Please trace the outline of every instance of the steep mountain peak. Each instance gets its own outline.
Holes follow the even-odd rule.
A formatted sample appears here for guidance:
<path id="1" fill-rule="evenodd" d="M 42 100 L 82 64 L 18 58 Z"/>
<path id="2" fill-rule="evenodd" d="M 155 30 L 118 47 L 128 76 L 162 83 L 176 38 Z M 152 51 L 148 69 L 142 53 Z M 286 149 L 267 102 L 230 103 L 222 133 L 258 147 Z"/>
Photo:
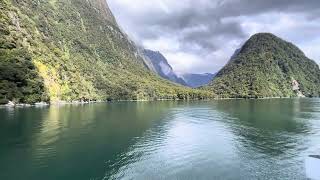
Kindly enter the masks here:
<path id="1" fill-rule="evenodd" d="M 153 57 L 152 60 L 159 62 L 161 61 L 167 64 L 169 64 L 167 60 L 161 52 L 157 51 L 149 50 L 150 49 L 145 49 L 143 50 L 145 55 L 149 57 Z M 170 69 L 172 69 L 171 67 Z"/>
<path id="2" fill-rule="evenodd" d="M 28 103 L 44 101 L 58 102 L 63 101 L 109 100 L 116 99 L 126 100 L 149 99 L 177 99 L 209 97 L 212 93 L 181 87 L 160 78 L 146 68 L 143 59 L 139 56 L 137 47 L 120 29 L 105 0 L 1 0 L 0 6 L 0 104 L 5 104 L 10 101 Z"/>
<path id="3" fill-rule="evenodd" d="M 266 41 L 270 42 L 268 41 L 285 41 L 274 34 L 266 32 L 261 32 L 259 33 L 253 34 L 247 41 L 247 43 L 251 41 L 256 41 L 261 42 Z"/>
<path id="4" fill-rule="evenodd" d="M 145 64 L 147 64 L 148 68 L 153 71 L 157 74 L 163 78 L 182 85 L 187 86 L 186 82 L 176 74 L 173 70 L 173 69 L 166 59 L 163 54 L 158 51 L 148 50 L 150 49 L 145 49 L 144 48 L 143 53 L 145 57 Z"/>
<path id="5" fill-rule="evenodd" d="M 259 33 L 254 35 L 247 41 L 245 43 L 239 52 L 235 53 L 231 60 L 217 75 L 209 87 L 218 94 L 223 97 L 277 97 L 300 96 L 304 95 L 309 96 L 320 96 L 320 72 L 319 67 L 314 61 L 309 59 L 305 55 L 297 46 L 278 37 L 270 33 Z M 292 87 L 293 82 L 299 85 L 299 89 Z"/>
<path id="6" fill-rule="evenodd" d="M 279 38 L 277 36 L 271 33 L 267 32 L 261 32 L 257 33 L 253 35 L 252 34 L 252 38 L 256 37 L 257 38 L 264 38 L 262 37 L 269 38 Z"/>
<path id="7" fill-rule="evenodd" d="M 241 49 L 239 53 L 243 53 L 249 51 L 258 53 L 259 52 L 272 51 L 276 49 L 278 51 L 282 51 L 283 54 L 285 51 L 301 55 L 305 56 L 303 52 L 300 49 L 290 42 L 284 40 L 271 33 L 259 33 L 252 35 L 246 42 Z"/>

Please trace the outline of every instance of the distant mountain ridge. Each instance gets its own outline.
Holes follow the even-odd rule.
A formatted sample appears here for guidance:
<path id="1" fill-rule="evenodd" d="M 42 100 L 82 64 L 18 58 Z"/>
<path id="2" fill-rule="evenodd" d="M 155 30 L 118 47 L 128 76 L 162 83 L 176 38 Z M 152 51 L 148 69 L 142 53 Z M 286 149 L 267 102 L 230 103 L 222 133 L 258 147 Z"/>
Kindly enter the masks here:
<path id="1" fill-rule="evenodd" d="M 176 74 L 171 66 L 168 61 L 161 52 L 145 49 L 141 51 L 143 51 L 143 55 L 145 56 L 144 60 L 146 65 L 149 69 L 157 74 L 163 78 L 182 85 L 187 86 L 194 88 L 197 88 L 206 85 L 212 80 L 215 75 L 210 73 L 198 74 L 188 74 L 188 73 L 180 75 L 180 76 Z"/>
<path id="2" fill-rule="evenodd" d="M 205 74 L 183 74 L 182 77 L 187 84 L 191 87 L 196 88 L 207 85 L 208 84 L 212 81 L 215 76 L 215 74 L 207 73 L 203 73 Z"/>
<path id="3" fill-rule="evenodd" d="M 215 78 L 206 88 L 209 89 L 221 97 L 246 98 L 271 97 L 295 97 L 299 96 L 318 97 L 320 96 L 320 70 L 318 65 L 312 60 L 306 57 L 304 53 L 297 47 L 291 43 L 287 42 L 272 34 L 268 33 L 259 33 L 254 35 L 245 43 L 241 49 L 237 51 L 225 67 L 218 72 Z"/>
<path id="4" fill-rule="evenodd" d="M 166 59 L 163 54 L 162 54 L 158 51 L 154 51 L 146 49 L 144 49 L 143 52 L 145 59 L 146 64 L 150 70 L 154 71 L 157 74 L 163 78 L 182 85 L 187 86 L 187 83 L 174 72 L 173 69 Z"/>

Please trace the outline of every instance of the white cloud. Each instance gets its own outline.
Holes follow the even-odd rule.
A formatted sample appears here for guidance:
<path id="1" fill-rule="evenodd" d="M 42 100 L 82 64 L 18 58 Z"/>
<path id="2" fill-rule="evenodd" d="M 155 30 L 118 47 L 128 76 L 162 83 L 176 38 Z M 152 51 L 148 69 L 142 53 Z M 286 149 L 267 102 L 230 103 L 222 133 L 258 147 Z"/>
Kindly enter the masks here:
<path id="1" fill-rule="evenodd" d="M 316 38 L 310 42 L 308 43 L 303 43 L 301 46 L 301 48 L 309 58 L 310 58 L 317 61 L 319 65 L 320 63 L 320 37 L 318 37 Z"/>
<path id="2" fill-rule="evenodd" d="M 168 59 L 169 62 L 173 68 L 176 73 L 181 74 L 188 72 L 190 73 L 193 72 L 201 72 L 203 68 L 204 61 L 200 59 L 195 55 L 190 53 L 178 52 L 172 53 L 168 52 L 164 54 Z"/>
<path id="3" fill-rule="evenodd" d="M 175 52 L 179 50 L 179 46 L 180 46 L 178 41 L 174 38 L 161 37 L 157 39 L 147 39 L 142 41 L 142 44 L 145 48 L 159 51 L 163 53 L 170 52 Z"/>
<path id="4" fill-rule="evenodd" d="M 293 0 L 289 2 L 282 0 L 258 1 L 248 1 L 230 0 L 226 1 L 214 0 L 181 0 L 177 1 L 167 0 L 108 0 L 109 4 L 119 23 L 128 35 L 139 44 L 145 46 L 146 48 L 162 52 L 165 55 L 169 62 L 178 73 L 201 73 L 208 72 L 213 73 L 218 71 L 229 59 L 235 50 L 247 39 L 252 35 L 258 32 L 270 32 L 275 34 L 286 40 L 294 43 L 304 51 L 306 55 L 320 63 L 320 33 L 319 35 L 320 23 L 319 18 L 315 18 L 320 10 L 320 1 L 316 0 L 303 1 L 297 0 Z"/>

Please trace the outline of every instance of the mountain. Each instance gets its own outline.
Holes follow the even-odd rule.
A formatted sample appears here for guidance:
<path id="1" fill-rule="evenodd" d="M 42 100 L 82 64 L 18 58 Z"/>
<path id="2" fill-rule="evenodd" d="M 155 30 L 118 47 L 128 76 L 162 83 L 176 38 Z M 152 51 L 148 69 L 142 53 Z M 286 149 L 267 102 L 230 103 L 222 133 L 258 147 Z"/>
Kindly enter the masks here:
<path id="1" fill-rule="evenodd" d="M 181 78 L 176 75 L 171 66 L 168 62 L 166 58 L 159 52 L 154 51 L 145 49 L 144 48 L 143 53 L 145 57 L 146 64 L 148 65 L 149 69 L 153 71 L 161 77 L 171 81 L 182 85 L 187 86 L 186 82 Z"/>
<path id="2" fill-rule="evenodd" d="M 319 67 L 314 61 L 307 58 L 303 52 L 297 47 L 291 43 L 287 42 L 272 34 L 268 33 L 259 33 L 252 36 L 234 56 L 224 68 L 220 71 L 218 73 L 213 81 L 206 88 L 216 93 L 221 97 L 242 97 L 246 98 L 269 97 L 288 97 L 305 96 L 316 97 L 320 96 L 320 72 Z"/>
<path id="3" fill-rule="evenodd" d="M 208 84 L 212 81 L 215 76 L 215 74 L 206 73 L 204 74 L 183 74 L 182 76 L 184 80 L 187 84 L 187 85 L 191 87 L 196 88 L 207 85 Z"/>
<path id="4" fill-rule="evenodd" d="M 42 101 L 52 101 L 50 102 L 85 100 L 121 100 L 175 99 L 198 98 L 209 97 L 213 94 L 206 91 L 194 90 L 177 85 L 158 77 L 148 69 L 136 46 L 119 27 L 105 0 L 18 0 L 0 0 L 0 105 L 9 101 L 25 103 L 32 103 Z"/>

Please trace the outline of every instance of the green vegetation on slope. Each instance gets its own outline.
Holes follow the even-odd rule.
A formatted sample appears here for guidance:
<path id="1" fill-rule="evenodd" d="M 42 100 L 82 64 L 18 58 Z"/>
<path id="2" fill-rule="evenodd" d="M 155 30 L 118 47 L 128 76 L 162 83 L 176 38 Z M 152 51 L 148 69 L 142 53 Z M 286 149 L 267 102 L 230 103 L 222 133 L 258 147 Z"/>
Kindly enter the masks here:
<path id="1" fill-rule="evenodd" d="M 172 99 L 205 98 L 213 96 L 207 91 L 190 89 L 173 84 L 160 78 L 147 70 L 141 58 L 136 55 L 136 47 L 118 27 L 112 15 L 103 0 L 0 0 L 0 70 L 0 103 L 5 103 L 9 100 L 20 102 L 33 103 L 39 101 L 57 101 L 62 100 L 66 101 L 81 100 L 133 100 Z"/>
<path id="2" fill-rule="evenodd" d="M 260 33 L 251 37 L 244 45 L 239 53 L 233 57 L 230 61 L 217 75 L 211 84 L 205 88 L 214 91 L 219 97 L 246 98 L 273 97 L 293 97 L 298 95 L 293 91 L 292 84 L 293 80 L 297 80 L 300 85 L 300 89 L 303 94 L 310 97 L 316 97 L 320 96 L 320 70 L 318 65 L 313 61 L 307 58 L 302 51 L 292 44 L 281 39 L 269 33 Z"/>

